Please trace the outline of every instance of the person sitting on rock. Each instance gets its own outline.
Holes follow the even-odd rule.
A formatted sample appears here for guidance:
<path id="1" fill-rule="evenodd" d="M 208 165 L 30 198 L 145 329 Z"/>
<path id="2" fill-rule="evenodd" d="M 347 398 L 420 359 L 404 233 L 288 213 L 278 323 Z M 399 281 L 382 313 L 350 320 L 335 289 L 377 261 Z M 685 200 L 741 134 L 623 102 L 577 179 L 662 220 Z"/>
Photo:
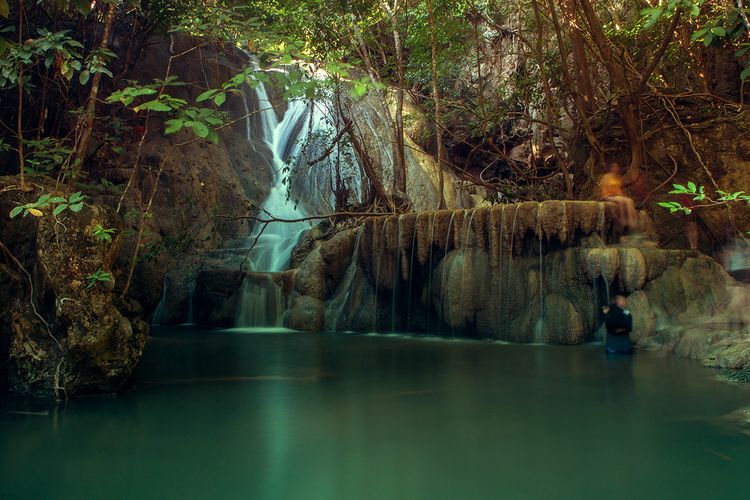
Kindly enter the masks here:
<path id="1" fill-rule="evenodd" d="M 601 308 L 604 314 L 606 330 L 607 330 L 605 345 L 605 349 L 608 354 L 632 354 L 633 350 L 633 346 L 630 336 L 633 321 L 631 313 L 627 308 L 628 304 L 627 298 L 623 295 L 616 295 L 612 303 L 608 306 Z"/>
<path id="2" fill-rule="evenodd" d="M 620 165 L 614 161 L 609 167 L 606 173 L 602 176 L 600 180 L 601 200 L 615 203 L 618 211 L 618 221 L 623 227 L 628 228 L 632 231 L 638 231 L 638 218 L 633 199 L 625 195 L 623 189 L 623 178 Z"/>

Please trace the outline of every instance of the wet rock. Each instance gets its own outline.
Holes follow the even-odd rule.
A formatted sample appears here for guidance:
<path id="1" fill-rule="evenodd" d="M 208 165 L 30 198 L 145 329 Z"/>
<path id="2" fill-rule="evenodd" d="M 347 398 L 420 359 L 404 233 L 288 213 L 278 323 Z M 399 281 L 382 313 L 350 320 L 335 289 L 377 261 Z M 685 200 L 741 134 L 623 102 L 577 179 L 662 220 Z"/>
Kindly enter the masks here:
<path id="1" fill-rule="evenodd" d="M 734 370 L 739 370 L 750 366 L 750 341 L 745 338 L 734 338 L 721 341 L 713 346 L 703 360 L 705 366 L 729 369 Z"/>
<path id="2" fill-rule="evenodd" d="M 648 274 L 646 266 L 646 262 L 640 250 L 636 248 L 618 248 L 620 266 L 618 275 L 623 288 L 625 292 L 631 293 L 642 288 L 647 278 Z"/>
<path id="3" fill-rule="evenodd" d="M 554 344 L 578 344 L 583 343 L 586 339 L 587 334 L 584 322 L 579 312 L 572 302 L 563 296 L 558 294 L 552 294 L 545 298 L 544 303 L 544 320 L 541 326 L 543 332 L 542 337 L 545 343 Z"/>
<path id="4" fill-rule="evenodd" d="M 106 156 L 94 158 L 107 180 L 124 185 L 133 174 L 132 185 L 124 197 L 122 212 L 129 230 L 135 230 L 139 219 L 138 212 L 157 186 L 151 216 L 147 221 L 141 259 L 137 265 L 132 288 L 132 297 L 142 303 L 147 314 L 151 314 L 161 299 L 165 273 L 171 272 L 179 278 L 173 280 L 170 297 L 177 312 L 166 323 L 183 321 L 188 289 L 182 282 L 182 276 L 194 274 L 196 270 L 191 254 L 200 259 L 205 253 L 231 245 L 250 235 L 253 224 L 246 216 L 255 215 L 272 182 L 271 152 L 262 141 L 250 142 L 247 137 L 247 120 L 238 119 L 247 114 L 245 103 L 251 110 L 258 106 L 250 90 L 246 95 L 230 94 L 222 108 L 236 124 L 221 131 L 218 145 L 202 141 L 175 147 L 186 138 L 182 133 L 164 137 L 161 133 L 149 133 L 140 151 L 137 142 L 123 142 L 124 153 L 114 158 Z M 184 54 L 171 62 L 171 74 L 184 82 L 203 82 L 211 88 L 217 88 L 249 65 L 248 57 L 230 43 L 221 47 L 181 34 L 171 37 L 152 37 L 134 69 L 133 79 L 145 84 L 164 77 L 164 65 L 174 53 Z M 202 86 L 187 85 L 170 88 L 170 95 L 192 102 L 202 91 Z M 133 251 L 133 238 L 124 238 L 120 265 L 124 265 Z M 148 128 L 154 131 L 162 129 L 161 118 L 152 118 Z M 163 162 L 164 169 L 157 185 L 156 171 Z M 188 50 L 199 44 L 202 50 Z"/>
<path id="5" fill-rule="evenodd" d="M 325 268 L 327 282 L 333 286 L 341 280 L 352 257 L 355 241 L 360 228 L 355 228 L 350 230 L 340 232 L 321 244 L 320 249 L 320 255 L 323 261 Z"/>
<path id="6" fill-rule="evenodd" d="M 201 271 L 196 278 L 195 293 L 193 303 L 194 320 L 196 324 L 201 325 L 226 328 L 234 326 L 236 314 L 240 307 L 240 293 L 245 274 L 237 269 L 213 269 L 209 268 Z"/>
<path id="7" fill-rule="evenodd" d="M 645 291 L 638 290 L 628 296 L 628 307 L 631 312 L 633 319 L 633 331 L 630 337 L 636 342 L 642 342 L 657 335 L 657 318 L 655 309 L 651 305 Z"/>
<path id="8" fill-rule="evenodd" d="M 7 359 L 7 381 L 11 390 L 42 397 L 59 397 L 116 392 L 125 386 L 140 359 L 148 334 L 148 326 L 140 319 L 131 315 L 139 308 L 130 307 L 116 298 L 114 263 L 118 254 L 122 228 L 118 218 L 108 208 L 88 203 L 79 213 L 65 211 L 56 218 L 48 214 L 36 219 L 28 218 L 22 224 L 26 230 L 17 233 L 16 220 L 0 221 L 4 243 L 33 274 L 25 275 L 17 268 L 6 268 L 15 284 L 8 282 L 5 273 L 0 280 L 0 288 L 15 292 L 15 298 L 3 304 L 0 310 L 0 327 L 11 335 L 6 345 L 9 351 L 0 355 Z M 0 211 L 7 214 L 8 206 L 37 198 L 37 193 L 5 194 L 0 199 Z M 117 230 L 111 242 L 101 242 L 92 234 L 96 225 Z M 29 279 L 34 285 L 34 294 L 29 293 Z"/>
<path id="9" fill-rule="evenodd" d="M 322 300 L 306 295 L 300 295 L 292 298 L 291 305 L 285 316 L 284 322 L 287 327 L 298 330 L 303 331 L 319 332 L 325 330 L 325 304 Z"/>

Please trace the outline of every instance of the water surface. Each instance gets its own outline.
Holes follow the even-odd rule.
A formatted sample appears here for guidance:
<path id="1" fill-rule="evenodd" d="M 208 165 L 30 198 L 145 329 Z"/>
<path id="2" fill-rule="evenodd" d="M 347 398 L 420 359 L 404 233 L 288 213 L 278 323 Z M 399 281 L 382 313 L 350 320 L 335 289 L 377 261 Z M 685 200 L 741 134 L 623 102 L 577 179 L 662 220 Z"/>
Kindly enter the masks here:
<path id="1" fill-rule="evenodd" d="M 75 400 L 56 408 L 0 396 L 0 499 L 33 498 L 123 498 L 368 499 L 623 498 L 740 498 L 746 496 L 750 454 L 750 441 L 725 415 L 750 403 L 750 387 L 716 382 L 715 373 L 678 357 L 644 354 L 629 358 L 606 358 L 598 346 L 572 347 L 526 346 L 413 338 L 333 334 L 210 332 L 186 328 L 157 330 L 149 343 L 133 390 L 117 398 Z"/>

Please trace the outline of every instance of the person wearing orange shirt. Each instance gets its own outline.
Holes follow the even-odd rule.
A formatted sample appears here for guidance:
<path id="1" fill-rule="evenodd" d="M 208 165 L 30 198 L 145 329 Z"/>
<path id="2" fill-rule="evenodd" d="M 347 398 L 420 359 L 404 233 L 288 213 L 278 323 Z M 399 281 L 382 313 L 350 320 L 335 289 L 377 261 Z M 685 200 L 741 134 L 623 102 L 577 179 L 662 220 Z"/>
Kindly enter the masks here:
<path id="1" fill-rule="evenodd" d="M 634 230 L 638 230 L 638 219 L 633 200 L 625 195 L 623 189 L 623 178 L 620 165 L 615 162 L 610 165 L 607 172 L 600 178 L 600 191 L 602 201 L 610 201 L 615 203 L 618 209 L 618 220 L 622 226 Z"/>

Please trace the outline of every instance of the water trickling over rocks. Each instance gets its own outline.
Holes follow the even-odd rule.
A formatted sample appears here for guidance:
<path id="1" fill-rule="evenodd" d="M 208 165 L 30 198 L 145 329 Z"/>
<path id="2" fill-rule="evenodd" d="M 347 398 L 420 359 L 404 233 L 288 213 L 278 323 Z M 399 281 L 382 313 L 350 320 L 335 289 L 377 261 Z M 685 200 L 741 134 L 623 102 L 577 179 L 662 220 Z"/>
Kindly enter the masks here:
<path id="1" fill-rule="evenodd" d="M 614 207 L 602 203 L 547 201 L 494 206 L 467 210 L 425 212 L 366 219 L 361 227 L 341 232 L 312 251 L 300 266 L 294 280 L 286 322 L 292 328 L 317 331 L 324 323 L 330 330 L 436 332 L 446 336 L 465 336 L 517 342 L 540 342 L 556 344 L 578 344 L 600 338 L 600 310 L 612 292 L 629 293 L 635 322 L 634 338 L 643 344 L 658 343 L 709 316 L 728 315 L 730 278 L 714 260 L 695 252 L 659 249 L 648 242 L 628 243 L 628 238 L 607 247 L 604 243 L 617 241 L 621 230 L 615 219 Z"/>

